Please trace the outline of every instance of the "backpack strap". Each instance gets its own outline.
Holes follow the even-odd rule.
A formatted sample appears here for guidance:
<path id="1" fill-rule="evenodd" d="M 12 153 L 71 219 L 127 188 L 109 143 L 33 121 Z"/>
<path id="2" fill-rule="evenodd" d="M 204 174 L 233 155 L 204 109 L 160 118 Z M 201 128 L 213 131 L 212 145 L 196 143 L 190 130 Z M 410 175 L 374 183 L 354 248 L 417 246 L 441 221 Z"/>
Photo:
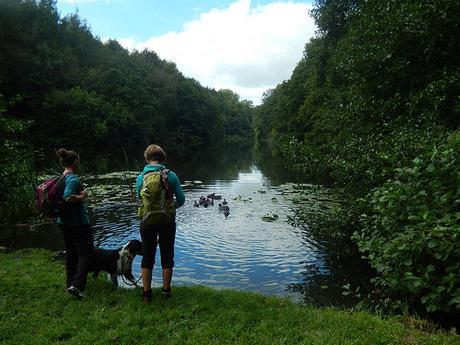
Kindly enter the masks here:
<path id="1" fill-rule="evenodd" d="M 148 171 L 144 173 L 143 172 L 142 179 L 142 184 L 143 184 L 147 176 L 147 175 L 158 172 L 160 170 L 151 170 L 149 171 Z"/>
<path id="2" fill-rule="evenodd" d="M 165 168 L 161 169 L 161 182 L 163 187 L 166 191 L 166 195 L 168 200 L 173 200 L 173 193 L 170 186 L 168 179 L 168 173 L 171 171 L 168 169 Z"/>

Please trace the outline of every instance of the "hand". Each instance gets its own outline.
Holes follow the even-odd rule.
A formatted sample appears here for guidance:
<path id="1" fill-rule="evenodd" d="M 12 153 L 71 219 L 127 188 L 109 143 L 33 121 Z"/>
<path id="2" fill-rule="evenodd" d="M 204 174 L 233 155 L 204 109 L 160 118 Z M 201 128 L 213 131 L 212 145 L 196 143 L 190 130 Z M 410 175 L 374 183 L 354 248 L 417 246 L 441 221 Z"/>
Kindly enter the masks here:
<path id="1" fill-rule="evenodd" d="M 80 192 L 80 194 L 82 197 L 84 199 L 88 197 L 88 194 L 86 190 L 84 190 Z"/>

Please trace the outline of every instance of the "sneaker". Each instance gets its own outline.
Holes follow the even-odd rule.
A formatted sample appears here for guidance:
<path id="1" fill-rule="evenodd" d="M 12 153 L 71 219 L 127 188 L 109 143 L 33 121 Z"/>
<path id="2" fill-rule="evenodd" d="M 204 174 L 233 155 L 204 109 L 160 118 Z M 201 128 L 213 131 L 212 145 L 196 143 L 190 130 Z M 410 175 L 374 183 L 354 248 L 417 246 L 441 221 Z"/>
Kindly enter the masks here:
<path id="1" fill-rule="evenodd" d="M 162 294 L 164 298 L 170 298 L 171 296 L 171 288 L 167 289 L 162 288 L 161 291 Z"/>
<path id="2" fill-rule="evenodd" d="M 147 290 L 149 291 L 143 291 L 143 303 L 146 304 L 150 304 L 152 300 L 152 290 Z"/>
<path id="3" fill-rule="evenodd" d="M 85 297 L 85 293 L 76 287 L 72 285 L 67 289 L 67 293 L 68 292 L 74 296 L 80 299 L 84 298 Z"/>

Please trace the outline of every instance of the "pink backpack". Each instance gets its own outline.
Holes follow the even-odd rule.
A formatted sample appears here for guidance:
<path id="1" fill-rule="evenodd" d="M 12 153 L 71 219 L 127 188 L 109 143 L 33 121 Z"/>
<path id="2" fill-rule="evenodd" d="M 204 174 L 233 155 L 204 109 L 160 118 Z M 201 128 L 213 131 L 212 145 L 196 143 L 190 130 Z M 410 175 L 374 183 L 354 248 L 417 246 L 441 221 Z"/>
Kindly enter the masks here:
<path id="1" fill-rule="evenodd" d="M 38 186 L 35 190 L 35 196 L 39 212 L 48 217 L 56 218 L 62 215 L 64 211 L 66 204 L 63 199 L 63 195 L 65 187 L 65 175 L 61 175 L 47 180 Z"/>

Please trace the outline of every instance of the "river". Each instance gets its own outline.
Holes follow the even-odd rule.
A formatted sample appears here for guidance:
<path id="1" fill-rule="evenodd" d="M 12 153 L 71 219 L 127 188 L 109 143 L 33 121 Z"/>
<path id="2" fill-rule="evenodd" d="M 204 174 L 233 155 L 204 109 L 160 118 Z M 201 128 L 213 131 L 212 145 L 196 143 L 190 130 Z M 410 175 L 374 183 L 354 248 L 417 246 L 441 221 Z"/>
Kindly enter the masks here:
<path id="1" fill-rule="evenodd" d="M 307 208 L 312 212 L 326 212 L 333 207 L 340 207 L 340 199 L 328 188 L 298 182 L 302 179 L 291 175 L 283 168 L 280 160 L 266 152 L 261 153 L 246 148 L 213 155 L 211 151 L 187 158 L 179 159 L 172 157 L 166 163 L 180 176 L 186 199 L 186 204 L 177 211 L 177 230 L 175 259 L 174 284 L 189 285 L 200 285 L 260 292 L 265 294 L 287 296 L 297 301 L 303 301 L 317 305 L 351 305 L 351 300 L 342 294 L 344 284 L 357 285 L 368 277 L 365 265 L 356 257 L 339 258 L 329 250 L 327 240 L 319 241 L 309 234 L 307 226 L 294 226 L 290 220 L 298 208 Z M 98 166 L 86 166 L 80 176 L 90 195 L 88 201 L 93 227 L 95 244 L 99 247 L 114 249 L 124 244 L 131 239 L 139 239 L 139 221 L 136 215 L 136 204 L 132 198 L 135 178 L 144 164 L 139 159 L 130 161 L 126 156 L 126 169 L 122 170 L 125 164 L 122 157 L 97 158 Z M 60 231 L 51 223 L 31 225 L 27 223 L 2 230 L 4 240 L 9 241 L 13 248 L 38 247 L 61 250 L 63 246 Z M 194 201 L 211 193 L 216 193 L 228 201 L 230 214 L 226 216 L 218 209 L 217 200 L 213 207 L 193 207 Z M 161 271 L 158 252 L 154 272 L 154 286 L 161 286 Z M 141 257 L 137 257 L 133 266 L 134 276 L 139 277 Z"/>

